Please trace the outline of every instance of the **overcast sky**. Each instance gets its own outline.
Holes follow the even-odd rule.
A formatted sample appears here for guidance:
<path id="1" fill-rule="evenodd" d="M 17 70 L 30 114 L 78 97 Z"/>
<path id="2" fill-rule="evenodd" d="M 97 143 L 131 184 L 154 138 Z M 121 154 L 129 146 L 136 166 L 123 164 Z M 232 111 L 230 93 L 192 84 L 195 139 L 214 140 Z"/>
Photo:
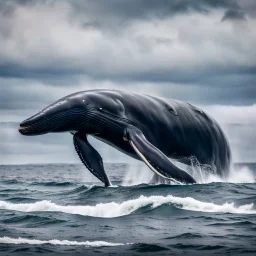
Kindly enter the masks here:
<path id="1" fill-rule="evenodd" d="M 0 4 L 0 110 L 1 122 L 13 121 L 20 122 L 54 101 L 70 93 L 93 88 L 105 88 L 127 90 L 135 92 L 157 95 L 186 101 L 202 107 L 217 119 L 228 134 L 237 161 L 256 161 L 256 148 L 251 142 L 256 140 L 254 133 L 256 121 L 256 0 L 250 0 L 134 0 L 110 0 L 106 1 L 90 0 L 2 0 Z M 54 142 L 46 149 L 42 139 L 25 139 L 15 132 L 14 125 L 1 124 L 0 129 L 1 134 L 0 149 L 0 163 L 36 162 L 51 161 L 61 159 L 61 153 L 68 156 L 73 149 L 71 136 L 69 145 L 57 141 L 66 141 L 62 135 L 52 138 Z M 44 154 L 48 155 L 43 160 L 39 157 Z M 29 157 L 31 150 L 36 153 Z"/>

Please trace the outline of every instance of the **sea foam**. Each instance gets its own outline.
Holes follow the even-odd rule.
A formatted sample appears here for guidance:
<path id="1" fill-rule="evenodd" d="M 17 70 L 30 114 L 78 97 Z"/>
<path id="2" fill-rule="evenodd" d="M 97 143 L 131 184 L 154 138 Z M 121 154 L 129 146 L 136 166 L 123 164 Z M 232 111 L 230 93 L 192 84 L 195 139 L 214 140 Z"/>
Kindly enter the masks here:
<path id="1" fill-rule="evenodd" d="M 49 240 L 41 240 L 33 239 L 21 238 L 22 237 L 17 238 L 5 237 L 7 236 L 3 237 L 0 237 L 0 244 L 24 244 L 39 245 L 46 244 L 57 245 L 76 246 L 96 247 L 107 246 L 117 246 L 126 245 L 122 243 L 113 243 L 102 241 L 87 241 L 81 242 L 66 240 L 59 240 L 55 239 Z"/>
<path id="2" fill-rule="evenodd" d="M 33 203 L 15 204 L 3 201 L 0 201 L 0 209 L 27 212 L 61 212 L 71 214 L 76 214 L 86 216 L 109 218 L 117 217 L 121 216 L 128 215 L 141 208 L 146 206 L 150 206 L 154 208 L 158 207 L 164 204 L 171 204 L 175 207 L 186 210 L 204 212 L 218 212 L 223 213 L 246 214 L 256 214 L 256 210 L 253 203 L 239 206 L 235 206 L 234 202 L 221 204 L 216 204 L 212 202 L 203 202 L 190 197 L 177 197 L 170 195 L 167 196 L 140 196 L 139 198 L 125 201 L 120 203 L 113 202 L 107 203 L 100 203 L 93 206 L 87 205 L 80 206 L 76 205 L 70 205 L 66 206 L 58 205 L 50 201 L 46 201 L 46 200 Z"/>

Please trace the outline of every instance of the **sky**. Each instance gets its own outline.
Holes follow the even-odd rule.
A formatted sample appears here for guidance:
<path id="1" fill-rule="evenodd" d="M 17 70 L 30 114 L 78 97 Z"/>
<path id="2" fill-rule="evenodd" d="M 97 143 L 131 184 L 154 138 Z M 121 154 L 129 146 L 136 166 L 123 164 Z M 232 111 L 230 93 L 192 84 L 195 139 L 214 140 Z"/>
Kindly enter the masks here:
<path id="1" fill-rule="evenodd" d="M 0 164 L 11 164 L 40 162 L 79 162 L 73 148 L 71 134 L 46 135 L 30 138 L 21 136 L 17 131 L 18 123 L 37 112 L 54 101 L 70 93 L 95 88 L 117 89 L 181 100 L 197 105 L 215 118 L 223 128 L 231 144 L 234 161 L 254 162 L 256 158 L 256 146 L 251 142 L 256 141 L 255 129 L 256 124 L 256 0 L 160 0 L 110 0 L 106 1 L 88 0 L 4 0 L 0 2 L 0 150 Z M 126 161 L 125 156 L 96 141 L 91 141 L 108 161 Z"/>

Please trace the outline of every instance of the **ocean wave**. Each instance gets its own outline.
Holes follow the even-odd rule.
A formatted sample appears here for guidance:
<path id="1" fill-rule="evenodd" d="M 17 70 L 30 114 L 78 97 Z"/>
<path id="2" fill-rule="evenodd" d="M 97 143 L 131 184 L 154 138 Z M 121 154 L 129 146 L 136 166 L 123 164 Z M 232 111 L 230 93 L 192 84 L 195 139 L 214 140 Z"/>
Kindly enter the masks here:
<path id="1" fill-rule="evenodd" d="M 169 250 L 168 248 L 155 244 L 137 243 L 139 244 L 134 244 L 131 249 L 131 250 L 136 251 L 140 253 L 153 252 L 157 253 L 158 252 Z"/>
<path id="2" fill-rule="evenodd" d="M 58 205 L 50 201 L 45 200 L 34 203 L 15 204 L 3 201 L 0 201 L 0 209 L 7 210 L 11 210 L 25 212 L 33 212 L 37 211 L 50 212 L 61 212 L 71 214 L 77 214 L 85 216 L 97 217 L 110 218 L 128 215 L 142 208 L 150 205 L 153 209 L 165 204 L 170 204 L 178 208 L 186 210 L 204 212 L 218 212 L 223 213 L 246 214 L 256 214 L 256 210 L 253 203 L 239 206 L 235 206 L 233 202 L 231 203 L 217 204 L 205 202 L 200 201 L 190 197 L 177 197 L 170 195 L 166 196 L 140 196 L 139 198 L 125 201 L 121 203 L 112 202 L 108 203 L 99 203 L 94 206 L 86 205 L 81 206 L 77 205 L 70 205 L 66 206 Z"/>
<path id="3" fill-rule="evenodd" d="M 50 182 L 33 182 L 29 185 L 36 186 L 40 186 L 53 187 L 51 186 L 58 187 L 65 187 L 74 186 L 77 184 L 72 182 L 68 182 L 64 181 L 66 182 L 48 181 Z"/>
<path id="4" fill-rule="evenodd" d="M 117 246 L 126 245 L 123 243 L 113 243 L 102 241 L 86 241 L 82 242 L 66 240 L 59 240 L 55 239 L 49 240 L 41 240 L 33 239 L 21 238 L 22 237 L 17 238 L 5 237 L 7 236 L 3 237 L 0 237 L 0 244 L 23 244 L 38 245 L 47 244 L 56 245 L 75 246 L 97 247 L 108 246 Z"/>
<path id="5" fill-rule="evenodd" d="M 60 223 L 65 222 L 65 220 L 53 218 L 54 217 L 46 217 L 35 215 L 26 215 L 22 216 L 16 216 L 7 218 L 2 221 L 2 222 L 6 224 L 21 223 L 34 223 L 32 224 L 38 226 L 36 227 L 43 225 L 56 224 Z"/>
<path id="6" fill-rule="evenodd" d="M 170 236 L 163 239 L 165 239 L 169 240 L 174 239 L 199 239 L 203 237 L 205 237 L 198 233 L 185 233 L 175 236 Z"/>
<path id="7" fill-rule="evenodd" d="M 15 184 L 22 183 L 16 179 L 8 179 L 6 180 L 1 180 L 0 184 L 1 183 L 2 184 Z"/>

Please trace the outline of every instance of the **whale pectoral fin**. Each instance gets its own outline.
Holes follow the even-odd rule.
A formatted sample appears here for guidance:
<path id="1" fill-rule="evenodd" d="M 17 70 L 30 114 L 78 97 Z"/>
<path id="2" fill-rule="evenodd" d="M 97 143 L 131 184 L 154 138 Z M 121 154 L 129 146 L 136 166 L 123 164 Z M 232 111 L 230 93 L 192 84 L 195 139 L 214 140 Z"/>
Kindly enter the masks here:
<path id="1" fill-rule="evenodd" d="M 73 140 L 75 148 L 80 158 L 83 163 L 91 173 L 95 176 L 105 184 L 105 186 L 110 186 L 111 184 L 104 170 L 102 159 L 100 155 L 90 144 L 87 139 L 86 135 L 83 133 L 77 133 L 73 136 Z"/>
<path id="2" fill-rule="evenodd" d="M 126 139 L 129 141 L 134 150 L 138 155 L 147 165 L 150 169 L 158 175 L 166 179 L 177 182 L 190 183 L 196 183 L 193 177 L 183 170 L 178 167 L 163 153 L 146 139 L 144 135 L 139 129 L 132 127 L 128 127 L 125 132 Z"/>

